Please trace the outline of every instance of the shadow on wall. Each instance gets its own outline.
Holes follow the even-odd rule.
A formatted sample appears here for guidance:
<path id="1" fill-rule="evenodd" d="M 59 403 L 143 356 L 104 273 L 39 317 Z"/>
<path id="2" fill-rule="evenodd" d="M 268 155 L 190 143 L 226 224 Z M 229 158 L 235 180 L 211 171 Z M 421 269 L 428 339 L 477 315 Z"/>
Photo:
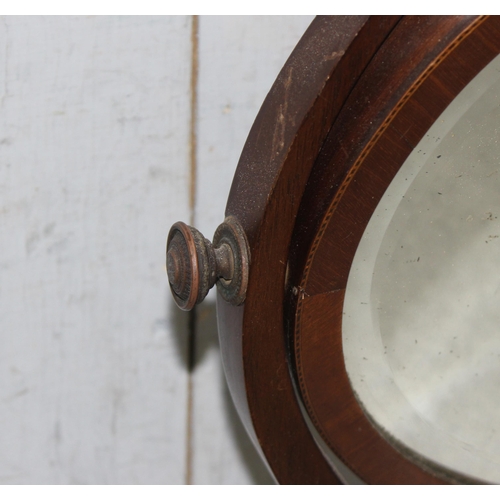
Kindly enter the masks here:
<path id="1" fill-rule="evenodd" d="M 193 373 L 195 383 L 194 398 L 211 398 L 210 404 L 216 418 L 220 418 L 220 425 L 224 434 L 223 438 L 228 444 L 227 461 L 234 460 L 236 455 L 242 467 L 246 469 L 251 483 L 256 484 L 275 484 L 275 483 L 250 439 L 237 413 L 227 386 L 220 357 L 215 301 L 207 300 L 196 307 L 196 340 Z M 178 309 L 171 300 L 173 324 L 177 341 L 178 353 L 184 366 L 189 370 L 189 348 L 188 344 L 189 314 Z M 197 391 L 197 374 L 203 370 L 203 390 Z M 231 478 L 226 476 L 224 481 L 231 483 Z M 200 424 L 195 421 L 194 425 L 196 433 L 196 426 Z M 195 481 L 198 473 L 194 471 Z M 206 475 L 200 472 L 201 477 Z M 198 452 L 195 447 L 194 453 Z"/>
<path id="2" fill-rule="evenodd" d="M 166 305 L 167 309 L 167 315 L 170 319 L 173 337 L 174 337 L 177 354 L 177 359 L 179 359 L 182 366 L 188 371 L 189 361 L 188 357 L 189 351 L 189 314 L 180 310 L 175 304 L 170 294 L 170 290 L 168 290 Z"/>

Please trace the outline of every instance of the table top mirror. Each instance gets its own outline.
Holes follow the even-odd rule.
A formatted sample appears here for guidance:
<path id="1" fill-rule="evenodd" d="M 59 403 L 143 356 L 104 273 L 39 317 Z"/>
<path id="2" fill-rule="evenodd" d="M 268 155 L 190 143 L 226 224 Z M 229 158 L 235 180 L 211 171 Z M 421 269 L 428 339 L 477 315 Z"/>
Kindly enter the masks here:
<path id="1" fill-rule="evenodd" d="M 262 105 L 243 150 L 228 198 L 226 216 L 211 242 L 193 228 L 176 222 L 167 238 L 167 273 L 177 305 L 189 311 L 216 282 L 219 336 L 227 382 L 242 422 L 277 481 L 284 484 L 347 483 L 394 484 L 500 483 L 500 407 L 496 398 L 500 377 L 499 283 L 500 241 L 500 19 L 494 16 L 321 16 L 315 19 L 292 53 Z"/>

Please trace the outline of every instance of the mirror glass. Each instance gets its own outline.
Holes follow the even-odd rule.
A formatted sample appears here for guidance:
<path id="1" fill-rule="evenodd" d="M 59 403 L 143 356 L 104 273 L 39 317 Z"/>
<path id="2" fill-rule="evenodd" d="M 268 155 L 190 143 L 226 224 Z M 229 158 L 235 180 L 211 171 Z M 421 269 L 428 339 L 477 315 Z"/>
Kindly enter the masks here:
<path id="1" fill-rule="evenodd" d="M 494 60 L 463 90 L 435 123 L 408 158 L 387 190 L 372 217 L 357 250 L 348 280 L 343 313 L 343 345 L 346 368 L 356 397 L 378 430 L 399 449 L 416 460 L 452 473 L 458 480 L 500 483 L 500 56 Z"/>

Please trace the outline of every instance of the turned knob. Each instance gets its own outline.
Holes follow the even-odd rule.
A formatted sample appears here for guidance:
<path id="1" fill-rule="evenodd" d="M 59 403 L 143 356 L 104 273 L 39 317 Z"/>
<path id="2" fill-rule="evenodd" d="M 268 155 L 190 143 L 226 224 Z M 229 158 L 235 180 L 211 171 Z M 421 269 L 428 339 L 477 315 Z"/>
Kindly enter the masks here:
<path id="1" fill-rule="evenodd" d="M 244 232 L 236 218 L 228 217 L 216 230 L 212 243 L 207 239 L 196 229 L 182 222 L 175 223 L 170 230 L 167 240 L 167 271 L 170 287 L 175 301 L 182 310 L 188 311 L 203 300 L 215 283 L 224 299 L 234 305 L 239 305 L 244 301 L 248 280 L 248 270 L 250 262 L 250 257 L 247 240 Z"/>

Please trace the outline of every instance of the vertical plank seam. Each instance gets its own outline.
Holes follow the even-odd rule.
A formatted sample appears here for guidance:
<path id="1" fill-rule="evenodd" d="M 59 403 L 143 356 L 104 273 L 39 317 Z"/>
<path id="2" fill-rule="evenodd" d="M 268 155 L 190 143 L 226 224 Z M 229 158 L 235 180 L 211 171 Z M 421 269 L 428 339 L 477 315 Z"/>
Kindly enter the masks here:
<path id="1" fill-rule="evenodd" d="M 190 222 L 191 227 L 195 225 L 196 192 L 197 176 L 197 130 L 198 92 L 199 44 L 198 36 L 199 26 L 199 20 L 197 15 L 193 15 L 191 19 L 191 69 L 190 92 L 190 127 L 189 150 L 190 155 L 189 196 Z M 187 399 L 186 472 L 185 481 L 187 485 L 192 484 L 193 443 L 193 371 L 195 362 L 196 342 L 196 308 L 189 312 L 188 331 L 188 376 Z"/>
<path id="2" fill-rule="evenodd" d="M 192 47 L 191 60 L 190 102 L 190 194 L 189 202 L 190 208 L 190 221 L 191 225 L 195 225 L 196 184 L 197 178 L 197 131 L 198 97 L 197 93 L 198 85 L 198 60 L 199 56 L 198 39 L 198 28 L 199 22 L 197 14 L 192 16 L 191 46 Z"/>

